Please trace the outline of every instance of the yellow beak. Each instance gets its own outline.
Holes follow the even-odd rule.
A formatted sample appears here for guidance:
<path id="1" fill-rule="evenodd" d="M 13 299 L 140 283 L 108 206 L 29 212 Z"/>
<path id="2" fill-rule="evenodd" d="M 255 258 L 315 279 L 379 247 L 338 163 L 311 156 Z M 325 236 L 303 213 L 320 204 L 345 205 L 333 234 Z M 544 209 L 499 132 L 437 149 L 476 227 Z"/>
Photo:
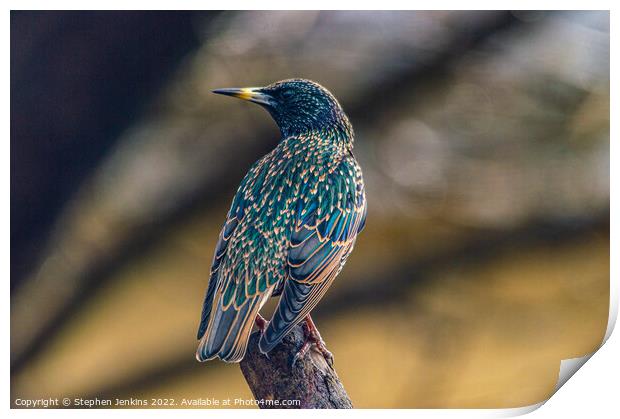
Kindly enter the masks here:
<path id="1" fill-rule="evenodd" d="M 264 105 L 271 105 L 275 102 L 273 98 L 267 94 L 264 93 L 260 87 L 251 87 L 247 88 L 229 88 L 217 89 L 213 90 L 213 93 L 225 95 L 230 96 Z"/>

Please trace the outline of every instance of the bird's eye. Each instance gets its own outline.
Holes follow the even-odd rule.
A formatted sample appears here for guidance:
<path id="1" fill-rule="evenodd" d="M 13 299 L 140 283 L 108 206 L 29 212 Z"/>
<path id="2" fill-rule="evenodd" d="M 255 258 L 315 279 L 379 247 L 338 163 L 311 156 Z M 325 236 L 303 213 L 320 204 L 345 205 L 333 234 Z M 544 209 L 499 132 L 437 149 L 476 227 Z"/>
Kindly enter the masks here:
<path id="1" fill-rule="evenodd" d="M 285 99 L 291 98 L 294 94 L 295 93 L 291 90 L 285 90 L 281 92 L 281 96 Z"/>

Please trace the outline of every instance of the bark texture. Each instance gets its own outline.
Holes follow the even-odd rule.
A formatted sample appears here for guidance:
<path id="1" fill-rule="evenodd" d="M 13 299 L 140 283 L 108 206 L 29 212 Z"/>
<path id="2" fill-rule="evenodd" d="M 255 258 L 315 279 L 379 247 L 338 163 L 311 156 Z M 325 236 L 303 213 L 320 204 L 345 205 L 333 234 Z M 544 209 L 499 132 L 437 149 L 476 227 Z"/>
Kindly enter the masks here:
<path id="1" fill-rule="evenodd" d="M 260 408 L 354 408 L 334 368 L 328 364 L 320 353 L 313 348 L 293 366 L 291 361 L 304 342 L 304 335 L 302 327 L 298 325 L 270 352 L 268 357 L 260 352 L 258 345 L 260 332 L 255 332 L 251 335 L 246 355 L 240 365 L 243 374 Z M 285 401 L 298 401 L 291 405 Z"/>

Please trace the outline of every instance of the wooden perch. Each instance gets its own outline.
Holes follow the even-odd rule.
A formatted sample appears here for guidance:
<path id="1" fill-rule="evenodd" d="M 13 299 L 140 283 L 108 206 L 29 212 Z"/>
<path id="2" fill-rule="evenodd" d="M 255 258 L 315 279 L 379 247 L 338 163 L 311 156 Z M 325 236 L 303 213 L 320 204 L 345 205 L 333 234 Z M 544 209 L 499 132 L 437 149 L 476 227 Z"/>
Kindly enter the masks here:
<path id="1" fill-rule="evenodd" d="M 243 374 L 260 408 L 353 408 L 351 401 L 348 396 L 334 369 L 326 362 L 321 353 L 312 348 L 292 366 L 293 358 L 304 342 L 304 333 L 302 327 L 298 325 L 270 352 L 268 357 L 260 352 L 258 345 L 261 332 L 254 332 L 250 338 L 247 352 L 240 365 Z M 284 400 L 292 400 L 299 401 L 292 405 L 283 405 Z"/>

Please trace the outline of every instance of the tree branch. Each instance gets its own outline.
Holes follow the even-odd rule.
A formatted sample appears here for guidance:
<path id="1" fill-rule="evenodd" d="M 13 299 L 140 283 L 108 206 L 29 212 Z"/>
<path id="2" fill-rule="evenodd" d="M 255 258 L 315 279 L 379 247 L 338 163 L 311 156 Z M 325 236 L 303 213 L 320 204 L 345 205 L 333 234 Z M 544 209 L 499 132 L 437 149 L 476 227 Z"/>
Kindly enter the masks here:
<path id="1" fill-rule="evenodd" d="M 351 401 L 348 396 L 334 369 L 328 364 L 320 353 L 313 348 L 292 367 L 292 359 L 304 343 L 304 335 L 302 327 L 298 325 L 270 352 L 268 357 L 260 352 L 258 344 L 261 332 L 255 332 L 251 335 L 246 355 L 240 365 L 243 374 L 260 408 L 353 408 Z M 284 400 L 290 400 L 295 401 L 293 405 L 283 405 Z"/>

